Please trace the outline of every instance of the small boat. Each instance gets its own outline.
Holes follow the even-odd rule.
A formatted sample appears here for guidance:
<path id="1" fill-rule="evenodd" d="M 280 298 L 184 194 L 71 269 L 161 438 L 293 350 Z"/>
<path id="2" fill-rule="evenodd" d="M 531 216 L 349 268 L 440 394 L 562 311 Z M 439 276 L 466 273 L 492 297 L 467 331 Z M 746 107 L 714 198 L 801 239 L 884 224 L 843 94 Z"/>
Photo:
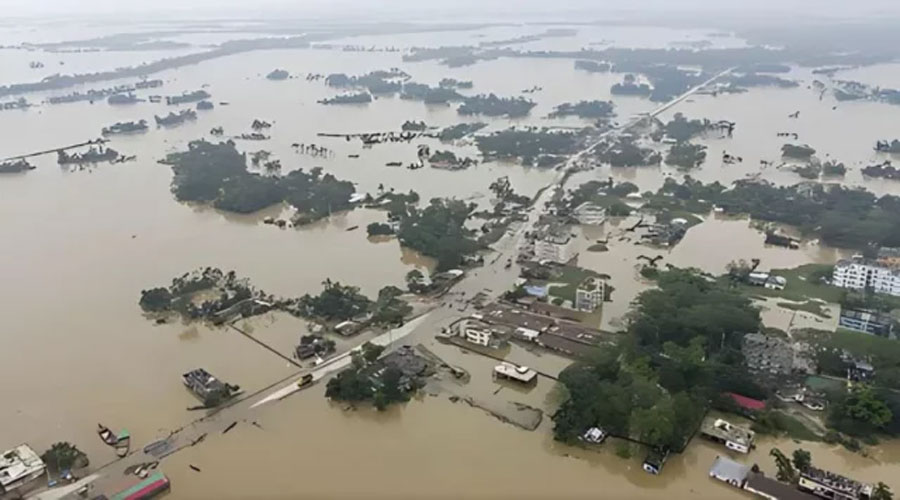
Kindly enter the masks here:
<path id="1" fill-rule="evenodd" d="M 357 225 L 353 226 L 352 226 L 346 229 L 347 232 L 352 231 L 357 229 L 360 227 Z"/>
<path id="2" fill-rule="evenodd" d="M 359 158 L 359 154 L 350 154 L 349 153 L 348 158 Z"/>
<path id="3" fill-rule="evenodd" d="M 98 423 L 98 434 L 100 437 L 107 445 L 114 446 L 117 444 L 118 440 L 112 431 L 108 428 Z"/>
<path id="4" fill-rule="evenodd" d="M 130 450 L 130 434 L 127 430 L 123 430 L 116 437 L 116 442 L 114 445 L 117 456 L 121 458 L 126 456 Z"/>

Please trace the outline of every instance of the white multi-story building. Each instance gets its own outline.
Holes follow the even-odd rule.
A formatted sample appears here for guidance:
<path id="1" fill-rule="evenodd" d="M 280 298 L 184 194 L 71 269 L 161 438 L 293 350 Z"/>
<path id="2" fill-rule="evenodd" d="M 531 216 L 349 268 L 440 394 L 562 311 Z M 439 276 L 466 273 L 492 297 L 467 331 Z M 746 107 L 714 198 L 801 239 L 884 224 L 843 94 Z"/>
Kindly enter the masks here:
<path id="1" fill-rule="evenodd" d="M 835 286 L 857 290 L 870 289 L 876 293 L 881 293 L 900 296 L 900 271 L 886 266 L 867 261 L 856 255 L 853 259 L 840 261 L 836 264 L 832 277 L 832 282 Z"/>
<path id="2" fill-rule="evenodd" d="M 604 280 L 594 277 L 589 277 L 582 282 L 576 289 L 575 304 L 575 309 L 579 311 L 584 311 L 589 312 L 593 311 L 602 305 L 605 294 L 605 284 Z"/>
<path id="3" fill-rule="evenodd" d="M 39 478 L 44 474 L 45 468 L 44 462 L 30 446 L 24 444 L 0 454 L 0 495 L 11 492 Z"/>
<path id="4" fill-rule="evenodd" d="M 486 347 L 499 348 L 505 344 L 505 339 L 499 330 L 488 323 L 477 318 L 472 317 L 461 320 L 457 323 L 453 327 L 458 335 L 469 342 Z"/>
<path id="5" fill-rule="evenodd" d="M 571 258 L 569 246 L 571 238 L 567 235 L 563 236 L 548 236 L 538 240 L 534 243 L 535 260 L 539 262 L 543 261 L 547 261 L 559 263 L 567 263 Z"/>

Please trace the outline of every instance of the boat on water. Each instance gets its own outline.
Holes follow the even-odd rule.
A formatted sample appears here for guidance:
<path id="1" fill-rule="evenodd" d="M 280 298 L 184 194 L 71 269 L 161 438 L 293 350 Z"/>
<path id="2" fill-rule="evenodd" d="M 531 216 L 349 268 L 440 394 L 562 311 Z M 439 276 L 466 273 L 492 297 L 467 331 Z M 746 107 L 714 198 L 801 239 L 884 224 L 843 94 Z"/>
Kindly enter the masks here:
<path id="1" fill-rule="evenodd" d="M 98 423 L 98 428 L 97 432 L 102 441 L 104 441 L 107 445 L 114 446 L 118 443 L 118 437 L 107 427 L 103 425 Z"/>
<path id="2" fill-rule="evenodd" d="M 126 430 L 122 430 L 116 437 L 116 442 L 114 446 L 115 447 L 116 455 L 121 458 L 126 456 L 130 450 L 130 433 Z"/>
<path id="3" fill-rule="evenodd" d="M 346 229 L 346 231 L 352 231 L 357 229 L 360 227 L 357 225 L 353 226 L 352 226 Z"/>

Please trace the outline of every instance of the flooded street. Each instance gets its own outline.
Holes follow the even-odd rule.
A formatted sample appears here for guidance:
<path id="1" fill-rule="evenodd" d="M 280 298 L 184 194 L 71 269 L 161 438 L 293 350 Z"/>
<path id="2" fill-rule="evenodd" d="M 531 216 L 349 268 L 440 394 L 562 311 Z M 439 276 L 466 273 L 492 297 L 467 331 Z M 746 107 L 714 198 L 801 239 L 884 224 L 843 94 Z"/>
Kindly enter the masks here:
<path id="1" fill-rule="evenodd" d="M 369 239 L 366 225 L 387 220 L 385 211 L 361 209 L 340 213 L 301 228 L 279 229 L 261 222 L 286 210 L 280 205 L 246 216 L 176 202 L 170 190 L 172 169 L 156 162 L 221 125 L 227 138 L 247 133 L 254 118 L 272 122 L 271 141 L 236 141 L 239 151 L 269 150 L 288 170 L 317 168 L 354 183 L 359 193 L 415 190 L 422 198 L 453 197 L 490 207 L 490 182 L 507 175 L 515 192 L 532 197 L 556 178 L 558 171 L 491 161 L 461 171 L 385 167 L 386 162 L 414 162 L 419 143 L 479 158 L 471 139 L 447 146 L 434 139 L 363 147 L 361 143 L 316 134 L 396 131 L 408 119 L 441 128 L 477 118 L 458 116 L 455 106 L 437 106 L 381 96 L 368 105 L 326 106 L 316 102 L 341 93 L 319 81 L 305 81 L 306 73 L 358 75 L 399 66 L 413 81 L 435 85 L 444 77 L 473 81 L 473 89 L 461 93 L 514 96 L 535 85 L 543 90 L 526 96 L 538 103 L 526 119 L 485 119 L 491 132 L 514 126 L 583 127 L 591 120 L 546 118 L 554 107 L 565 102 L 612 99 L 609 86 L 622 80 L 620 74 L 576 72 L 570 59 L 499 58 L 453 69 L 430 61 L 405 63 L 399 53 L 365 53 L 295 48 L 233 55 L 152 75 L 166 83 L 142 94 L 174 95 L 205 88 L 217 106 L 182 126 L 111 138 L 109 146 L 137 160 L 72 172 L 57 165 L 55 154 L 34 158 L 35 171 L 0 176 L 0 340 L 0 365 L 7 381 L 0 386 L 0 450 L 26 441 L 41 452 L 56 441 L 70 441 L 86 452 L 96 467 L 116 458 L 96 436 L 96 423 L 128 429 L 140 447 L 201 416 L 185 409 L 198 402 L 181 384 L 180 374 L 200 366 L 251 394 L 298 371 L 296 367 L 229 329 L 177 322 L 155 325 L 138 306 L 141 289 L 168 285 L 173 278 L 206 265 L 234 271 L 265 292 L 289 298 L 318 292 L 326 279 L 356 286 L 372 298 L 385 285 L 403 286 L 406 272 L 433 269 L 436 261 L 400 246 L 396 238 Z M 707 468 L 724 449 L 698 441 L 668 463 L 661 477 L 643 473 L 638 457 L 621 460 L 610 443 L 596 453 L 554 443 L 550 416 L 560 394 L 552 381 L 544 379 L 531 392 L 503 386 L 501 396 L 545 410 L 541 426 L 533 433 L 500 422 L 476 408 L 449 401 L 447 391 L 421 397 L 381 414 L 370 409 L 348 411 L 324 399 L 324 382 L 284 401 L 238 415 L 244 423 L 231 432 L 168 458 L 162 466 L 174 485 L 168 498 L 598 498 L 701 498 L 739 498 L 745 495 L 707 477 Z M 780 185 L 802 180 L 787 170 L 761 169 L 759 160 L 777 160 L 783 139 L 774 133 L 789 128 L 821 153 L 848 164 L 846 183 L 882 194 L 900 194 L 900 181 L 863 179 L 858 168 L 884 158 L 871 149 L 875 140 L 897 133 L 897 108 L 869 102 L 836 104 L 805 87 L 814 75 L 796 69 L 804 84 L 789 90 L 765 88 L 728 96 L 697 95 L 659 117 L 665 122 L 677 111 L 691 118 L 729 119 L 738 123 L 733 139 L 706 138 L 708 161 L 689 175 L 705 182 L 730 183 L 756 174 Z M 603 305 L 602 329 L 619 330 L 634 298 L 653 284 L 640 278 L 638 256 L 663 256 L 662 263 L 722 274 L 730 261 L 760 258 L 765 269 L 834 262 L 848 253 L 807 241 L 798 251 L 763 245 L 765 235 L 744 219 L 725 219 L 710 215 L 671 250 L 654 249 L 619 239 L 631 218 L 577 228 L 578 265 L 610 276 L 614 301 Z M 95 139 L 106 125 L 167 114 L 178 108 L 148 102 L 116 107 L 102 100 L 0 111 L 0 159 Z M 36 81 L 52 73 L 100 71 L 199 51 L 194 47 L 164 51 L 47 54 L 0 48 L 1 84 Z M 584 30 L 576 36 L 518 44 L 531 50 L 576 50 L 593 41 L 628 47 L 657 47 L 709 38 L 706 31 L 625 27 Z M 873 459 L 818 443 L 803 443 L 818 464 L 867 481 L 889 480 L 900 459 L 900 442 L 873 447 Z M 468 31 L 349 37 L 334 43 L 401 47 L 476 43 L 544 30 L 507 26 Z M 282 314 L 268 314 L 241 324 L 250 334 L 289 356 L 308 322 Z M 437 355 L 474 372 L 466 395 L 491 398 L 500 386 L 489 378 L 494 361 L 418 336 Z M 566 188 L 593 179 L 634 182 L 643 191 L 659 189 L 667 177 L 686 174 L 671 167 L 613 168 L 606 166 L 575 175 Z M 513 346 L 506 357 L 557 375 L 570 360 Z M 900 65 L 884 65 L 839 76 L 897 86 Z M 69 31 L 33 33 L 10 29 L 0 35 L 2 43 L 79 38 Z M 658 106 L 644 98 L 615 97 L 619 123 Z M 762 442 L 750 458 L 770 474 L 775 471 L 767 450 L 774 444 L 789 452 L 794 442 Z M 130 79 L 26 96 L 34 105 L 53 95 L 134 82 Z M 315 158 L 295 153 L 293 142 L 329 147 L 334 155 Z M 279 67 L 299 77 L 271 82 L 263 76 Z M 722 151 L 744 156 L 741 165 L 721 165 Z M 172 37 L 212 44 L 221 35 Z M 608 252 L 586 251 L 594 242 L 610 238 Z M 720 46 L 742 46 L 742 39 L 718 37 Z M 30 71 L 29 60 L 43 59 L 47 68 Z M 800 119 L 786 118 L 799 109 Z"/>

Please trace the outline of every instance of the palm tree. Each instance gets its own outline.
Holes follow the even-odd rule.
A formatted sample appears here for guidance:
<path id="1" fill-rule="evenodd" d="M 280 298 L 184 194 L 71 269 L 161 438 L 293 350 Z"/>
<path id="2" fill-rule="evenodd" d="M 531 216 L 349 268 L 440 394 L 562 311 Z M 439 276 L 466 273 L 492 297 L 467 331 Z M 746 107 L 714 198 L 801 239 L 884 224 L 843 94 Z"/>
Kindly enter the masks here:
<path id="1" fill-rule="evenodd" d="M 791 483 L 797 482 L 797 474 L 789 459 L 777 448 L 772 448 L 770 451 L 770 455 L 774 457 L 778 471 L 777 470 L 776 478 L 780 481 Z"/>
<path id="2" fill-rule="evenodd" d="M 891 491 L 889 486 L 882 482 L 878 482 L 876 486 L 871 497 L 872 500 L 893 500 L 893 494 Z"/>

